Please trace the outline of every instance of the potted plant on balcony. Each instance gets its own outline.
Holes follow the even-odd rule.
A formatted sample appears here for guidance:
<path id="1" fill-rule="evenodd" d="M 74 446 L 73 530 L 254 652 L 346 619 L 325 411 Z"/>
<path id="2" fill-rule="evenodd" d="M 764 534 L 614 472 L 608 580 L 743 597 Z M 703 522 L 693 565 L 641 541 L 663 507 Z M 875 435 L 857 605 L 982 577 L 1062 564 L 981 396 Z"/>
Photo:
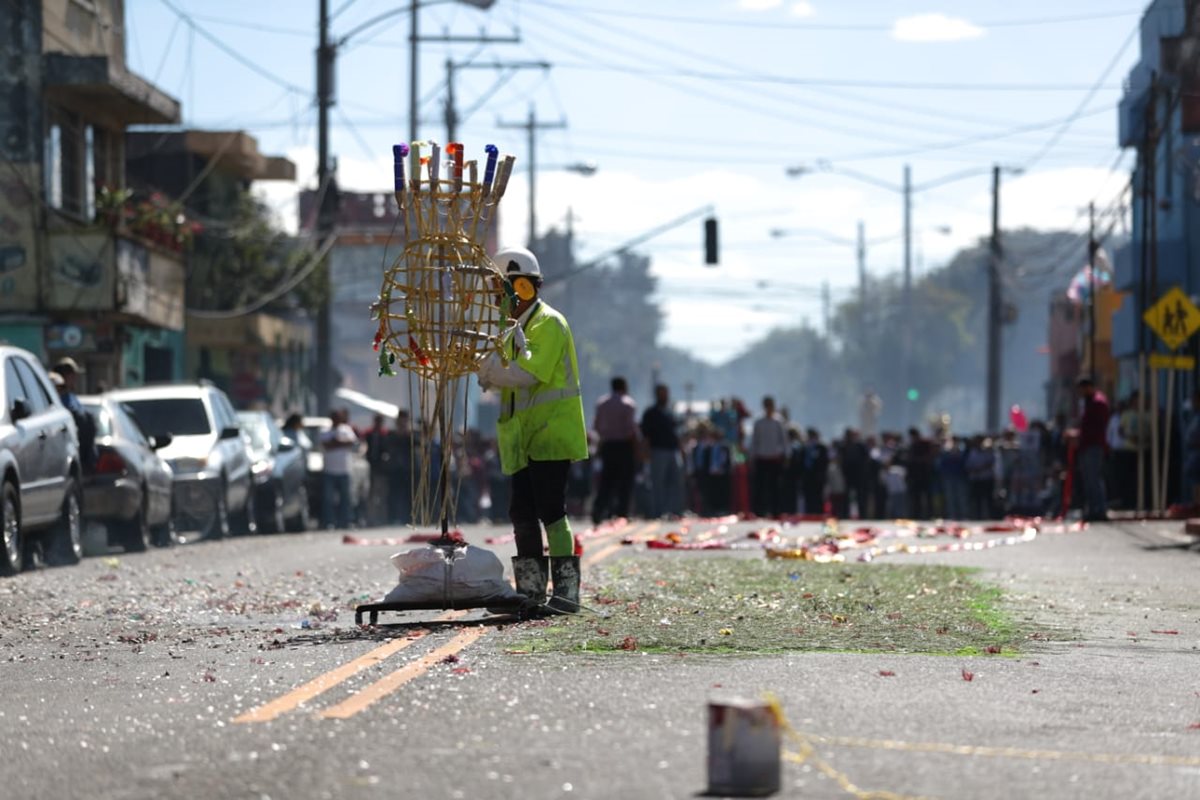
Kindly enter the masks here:
<path id="1" fill-rule="evenodd" d="M 96 221 L 105 224 L 114 229 L 118 228 L 125 224 L 131 214 L 130 206 L 133 195 L 133 190 L 126 188 L 115 188 L 105 184 L 100 187 L 96 197 Z"/>

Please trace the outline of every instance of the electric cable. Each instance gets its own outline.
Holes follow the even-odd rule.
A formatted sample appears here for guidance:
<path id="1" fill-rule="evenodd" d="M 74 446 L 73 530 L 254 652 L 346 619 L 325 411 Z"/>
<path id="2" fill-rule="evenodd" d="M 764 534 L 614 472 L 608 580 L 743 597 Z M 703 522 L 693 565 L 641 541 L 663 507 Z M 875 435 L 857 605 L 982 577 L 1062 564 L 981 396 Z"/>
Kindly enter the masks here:
<path id="1" fill-rule="evenodd" d="M 577 4 L 567 5 L 549 0 L 525 0 L 534 5 L 575 13 L 582 11 L 609 16 L 679 24 L 706 25 L 727 28 L 734 27 L 776 30 L 848 31 L 876 32 L 893 30 L 894 23 L 840 23 L 760 21 L 728 18 L 710 18 L 625 11 L 595 8 L 580 8 Z M 1132 16 L 1138 12 L 1115 11 L 1087 14 L 1065 15 L 1037 18 L 984 21 L 973 23 L 983 28 L 1026 27 L 1039 27 L 1047 25 L 1093 21 Z"/>
<path id="2" fill-rule="evenodd" d="M 281 87 L 306 96 L 312 92 L 290 82 L 268 70 L 245 56 L 199 25 L 191 16 L 174 5 L 172 0 L 159 0 L 195 32 L 233 59 L 251 71 L 263 78 Z"/>
<path id="3" fill-rule="evenodd" d="M 1055 147 L 1063 135 L 1075 121 L 1085 114 L 1085 110 L 1110 73 L 1117 65 L 1129 47 L 1137 38 L 1141 29 L 1140 22 L 1133 29 L 1103 70 L 1095 83 L 1087 92 L 1075 111 L 1067 117 L 1043 147 L 1036 152 L 1024 165 L 1024 169 L 1028 170 L 1033 168 L 1043 157 Z"/>

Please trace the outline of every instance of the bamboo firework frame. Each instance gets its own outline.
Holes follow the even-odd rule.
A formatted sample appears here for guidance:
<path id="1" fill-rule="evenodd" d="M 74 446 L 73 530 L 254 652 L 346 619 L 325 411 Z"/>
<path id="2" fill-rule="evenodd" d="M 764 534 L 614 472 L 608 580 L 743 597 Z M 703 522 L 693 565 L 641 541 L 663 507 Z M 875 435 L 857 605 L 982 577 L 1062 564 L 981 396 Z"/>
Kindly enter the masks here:
<path id="1" fill-rule="evenodd" d="M 428 143 L 431 155 L 421 158 L 422 141 L 411 147 L 414 166 L 411 179 L 406 179 L 404 161 L 411 149 L 406 145 L 395 145 L 395 194 L 403 224 L 405 248 L 384 274 L 379 299 L 373 310 L 379 322 L 374 344 L 379 353 L 381 374 L 395 374 L 395 366 L 430 380 L 445 381 L 474 372 L 481 353 L 494 349 L 508 324 L 507 298 L 496 300 L 504 277 L 490 261 L 482 242 L 511 175 L 514 157 L 499 158 L 496 146 L 488 145 L 483 181 L 477 181 L 477 163 L 463 161 L 464 149 L 460 142 L 447 145 L 446 175 L 442 177 L 438 143 Z"/>
<path id="2" fill-rule="evenodd" d="M 466 400 L 465 382 L 457 380 L 475 371 L 483 355 L 501 350 L 500 343 L 513 322 L 508 318 L 515 299 L 501 272 L 490 260 L 483 243 L 516 161 L 511 155 L 500 158 L 497 146 L 487 144 L 483 180 L 479 182 L 477 161 L 466 161 L 462 143 L 447 144 L 445 164 L 436 141 L 394 145 L 394 189 L 403 231 L 404 250 L 385 270 L 378 300 L 371 308 L 378 325 L 374 340 L 381 375 L 396 375 L 397 366 L 409 375 L 410 408 L 422 430 L 412 456 L 412 510 L 415 523 L 426 524 L 440 517 L 443 540 L 448 541 L 449 521 L 456 511 L 456 494 L 451 477 L 462 478 L 463 470 L 453 468 L 462 454 L 453 436 L 460 383 Z M 405 160 L 412 154 L 412 170 L 406 175 Z M 429 156 L 421 157 L 422 147 L 429 147 Z"/>

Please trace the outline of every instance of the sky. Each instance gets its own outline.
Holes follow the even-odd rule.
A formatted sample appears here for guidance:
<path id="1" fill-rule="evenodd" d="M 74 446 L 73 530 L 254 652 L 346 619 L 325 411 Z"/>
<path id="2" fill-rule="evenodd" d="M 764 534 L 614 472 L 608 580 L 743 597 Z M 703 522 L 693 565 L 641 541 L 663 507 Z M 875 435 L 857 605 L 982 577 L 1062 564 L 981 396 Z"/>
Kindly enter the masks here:
<path id="1" fill-rule="evenodd" d="M 775 327 L 822 323 L 822 286 L 828 282 L 833 303 L 851 296 L 858 281 L 853 240 L 859 220 L 866 226 L 868 273 L 883 278 L 903 267 L 901 178 L 906 164 L 912 172 L 914 274 L 918 277 L 989 233 L 991 221 L 991 167 L 1002 165 L 1001 227 L 1085 230 L 1088 202 L 1103 210 L 1119 204 L 1134 156 L 1117 148 L 1117 109 L 1123 80 L 1138 57 L 1137 27 L 1146 3 L 1128 0 L 920 0 L 497 0 L 485 11 L 455 0 L 428 0 L 418 16 L 422 37 L 520 39 L 515 43 L 421 42 L 419 49 L 419 138 L 445 142 L 446 61 L 454 62 L 460 140 L 479 158 L 488 142 L 517 157 L 517 167 L 501 207 L 501 243 L 526 244 L 529 186 L 526 132 L 509 126 L 530 117 L 562 126 L 538 132 L 535 222 L 540 233 L 573 220 L 579 257 L 585 261 L 688 213 L 710 208 L 720 222 L 720 265 L 705 267 L 700 218 L 675 227 L 636 249 L 650 255 L 666 320 L 662 341 L 715 364 L 727 360 Z M 259 185 L 284 225 L 295 228 L 297 190 L 315 185 L 316 119 L 314 96 L 318 0 L 126 0 L 128 65 L 181 101 L 186 127 L 248 130 L 267 154 L 289 156 L 298 166 L 297 183 Z M 330 0 L 335 40 L 354 32 L 339 49 L 332 141 L 342 189 L 391 191 L 391 144 L 407 140 L 409 95 L 408 0 Z M 597 167 L 589 178 L 569 169 L 582 162 Z M 392 10 L 405 10 L 355 33 L 355 29 Z M 548 61 L 550 69 L 504 66 Z"/>

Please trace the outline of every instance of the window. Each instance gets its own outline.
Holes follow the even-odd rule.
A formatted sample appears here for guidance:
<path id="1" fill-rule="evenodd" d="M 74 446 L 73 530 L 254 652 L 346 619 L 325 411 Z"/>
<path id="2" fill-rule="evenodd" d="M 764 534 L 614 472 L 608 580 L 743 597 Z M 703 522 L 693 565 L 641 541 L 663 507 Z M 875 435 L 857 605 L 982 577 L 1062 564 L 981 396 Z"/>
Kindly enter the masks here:
<path id="1" fill-rule="evenodd" d="M 26 390 L 22 384 L 16 370 L 16 358 L 11 358 L 6 361 L 4 370 L 5 386 L 5 395 L 6 411 L 10 411 L 15 400 L 27 400 Z"/>
<path id="2" fill-rule="evenodd" d="M 222 392 L 216 391 L 211 395 L 215 413 L 221 428 L 232 427 L 238 427 L 238 422 L 237 417 L 226 395 Z"/>
<path id="3" fill-rule="evenodd" d="M 150 444 L 143 432 L 125 409 L 124 405 L 117 403 L 114 407 L 112 418 L 115 427 L 120 433 L 121 437 L 148 448 Z"/>
<path id="4" fill-rule="evenodd" d="M 43 413 L 54 405 L 46 388 L 29 363 L 22 359 L 13 359 L 18 374 L 24 386 L 33 414 Z"/>
<path id="5" fill-rule="evenodd" d="M 112 418 L 102 405 L 94 403 L 82 403 L 84 410 L 94 419 L 96 430 L 96 437 L 99 438 L 111 436 L 113 432 Z"/>
<path id="6" fill-rule="evenodd" d="M 109 131 L 89 123 L 79 115 L 56 107 L 48 107 L 47 112 L 47 126 L 44 147 L 44 176 L 46 200 L 52 207 L 76 216 L 90 222 L 95 216 L 97 187 L 114 182 L 113 157 L 114 135 Z"/>
<path id="7" fill-rule="evenodd" d="M 139 427 L 148 435 L 156 435 L 170 432 L 173 436 L 202 435 L 212 433 L 212 428 L 202 400 L 198 398 L 162 398 L 160 399 L 132 400 L 124 403 L 126 409 L 131 411 Z"/>

